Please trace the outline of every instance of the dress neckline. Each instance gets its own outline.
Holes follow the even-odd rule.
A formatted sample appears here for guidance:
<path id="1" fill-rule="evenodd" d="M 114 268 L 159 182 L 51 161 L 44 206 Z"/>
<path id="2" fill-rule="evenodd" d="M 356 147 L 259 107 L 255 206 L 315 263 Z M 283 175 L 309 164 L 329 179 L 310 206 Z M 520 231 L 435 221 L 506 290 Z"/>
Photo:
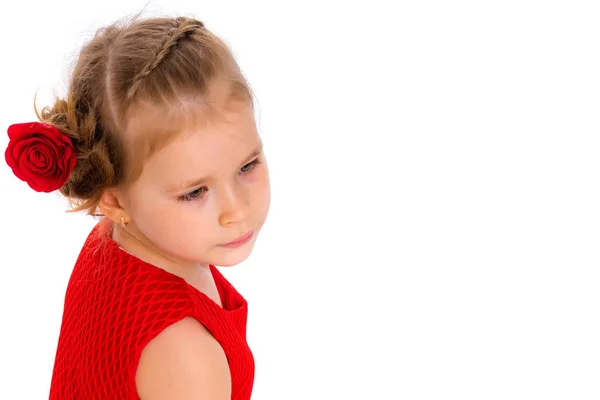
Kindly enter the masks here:
<path id="1" fill-rule="evenodd" d="M 118 244 L 112 237 L 112 232 L 114 224 L 110 219 L 103 217 L 98 224 L 102 241 L 110 247 L 109 251 L 114 252 L 119 252 L 121 256 L 134 262 L 136 266 L 141 267 L 162 275 L 167 279 L 173 280 L 181 283 L 195 295 L 214 308 L 229 313 L 247 309 L 247 305 L 245 300 L 237 291 L 224 277 L 216 267 L 215 265 L 209 264 L 211 275 L 214 280 L 218 292 L 221 305 L 217 304 L 213 299 L 189 283 L 183 278 L 152 264 L 140 259 L 122 248 Z"/>

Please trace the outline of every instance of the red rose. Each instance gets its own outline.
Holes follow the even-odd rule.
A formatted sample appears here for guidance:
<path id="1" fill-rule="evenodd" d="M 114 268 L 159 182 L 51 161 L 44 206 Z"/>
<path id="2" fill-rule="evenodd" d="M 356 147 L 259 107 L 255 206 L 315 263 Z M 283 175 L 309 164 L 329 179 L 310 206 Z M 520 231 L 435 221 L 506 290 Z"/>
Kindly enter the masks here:
<path id="1" fill-rule="evenodd" d="M 55 126 L 45 123 L 34 122 L 11 125 L 8 129 L 9 143 L 5 153 L 6 161 L 18 178 L 24 181 L 33 189 L 39 192 L 51 192 L 60 188 L 65 184 L 76 163 L 76 152 L 69 137 L 60 132 Z"/>

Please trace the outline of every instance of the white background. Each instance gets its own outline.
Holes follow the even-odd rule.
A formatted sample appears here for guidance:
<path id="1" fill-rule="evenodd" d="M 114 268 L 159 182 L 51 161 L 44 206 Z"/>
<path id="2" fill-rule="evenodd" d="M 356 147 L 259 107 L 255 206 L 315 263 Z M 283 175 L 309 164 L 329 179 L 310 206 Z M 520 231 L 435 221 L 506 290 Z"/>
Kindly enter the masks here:
<path id="1" fill-rule="evenodd" d="M 260 127 L 271 169 L 273 193 L 271 213 L 252 256 L 242 265 L 223 271 L 250 303 L 248 338 L 255 355 L 257 368 L 253 399 L 600 399 L 600 23 L 600 13 L 593 1 L 389 1 L 165 1 L 150 2 L 147 13 L 193 14 L 229 43 L 258 98 Z M 47 399 L 67 280 L 82 244 L 95 221 L 83 215 L 65 214 L 66 203 L 58 194 L 36 194 L 0 163 L 0 399 Z M 80 44 L 98 28 L 147 5 L 139 0 L 91 2 L 56 0 L 43 2 L 19 1 L 2 10 L 0 126 L 34 120 L 33 95 L 39 90 L 40 105 L 49 105 L 54 91 L 62 95 L 69 66 Z M 0 132 L 0 150 L 4 151 L 8 138 Z"/>

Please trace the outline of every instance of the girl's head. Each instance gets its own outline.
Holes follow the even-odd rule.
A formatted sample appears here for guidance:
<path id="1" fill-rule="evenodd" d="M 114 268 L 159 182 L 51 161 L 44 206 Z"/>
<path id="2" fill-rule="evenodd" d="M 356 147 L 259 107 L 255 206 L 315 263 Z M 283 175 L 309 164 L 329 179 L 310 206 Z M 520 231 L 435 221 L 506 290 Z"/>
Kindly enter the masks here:
<path id="1" fill-rule="evenodd" d="M 72 140 L 77 153 L 77 164 L 60 191 L 72 201 L 75 209 L 106 216 L 144 245 L 172 260 L 221 265 L 234 265 L 247 257 L 268 212 L 270 199 L 268 171 L 254 117 L 252 93 L 226 44 L 214 35 L 198 20 L 180 17 L 137 20 L 112 25 L 101 30 L 83 48 L 73 71 L 66 98 L 58 100 L 54 106 L 42 110 L 40 119 L 55 126 Z M 253 230 L 255 234 L 247 244 L 234 248 L 222 246 Z"/>

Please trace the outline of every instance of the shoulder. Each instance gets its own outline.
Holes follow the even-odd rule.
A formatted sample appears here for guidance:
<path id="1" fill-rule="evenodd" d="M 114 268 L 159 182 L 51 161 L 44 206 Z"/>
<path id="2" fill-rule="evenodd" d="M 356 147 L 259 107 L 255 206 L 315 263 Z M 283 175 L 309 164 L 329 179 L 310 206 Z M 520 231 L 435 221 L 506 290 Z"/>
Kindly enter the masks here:
<path id="1" fill-rule="evenodd" d="M 227 358 L 221 346 L 205 327 L 193 318 L 187 317 L 169 326 L 148 343 L 142 351 L 136 374 L 136 386 L 141 400 L 185 400 L 198 399 L 225 400 L 231 398 L 231 378 Z"/>

